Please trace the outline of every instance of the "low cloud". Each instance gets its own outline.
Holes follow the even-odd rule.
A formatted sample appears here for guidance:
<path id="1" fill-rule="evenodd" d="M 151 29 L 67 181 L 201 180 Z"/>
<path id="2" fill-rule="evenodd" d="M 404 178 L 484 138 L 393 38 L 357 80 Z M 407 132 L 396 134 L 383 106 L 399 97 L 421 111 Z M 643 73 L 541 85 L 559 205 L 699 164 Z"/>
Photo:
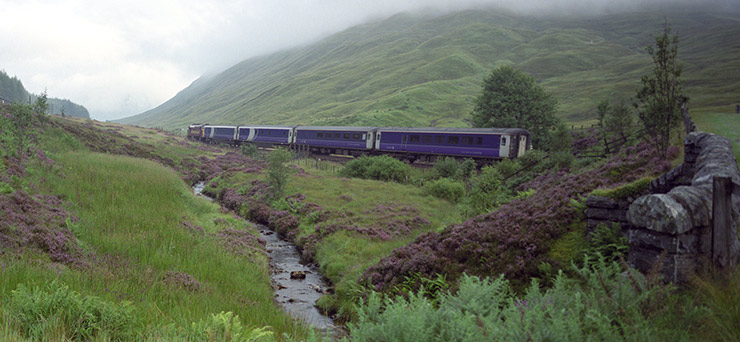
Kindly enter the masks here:
<path id="1" fill-rule="evenodd" d="M 222 70 L 247 58 L 316 41 L 333 33 L 370 20 L 377 20 L 401 12 L 428 12 L 440 14 L 464 9 L 497 6 L 522 14 L 592 15 L 636 10 L 645 5 L 677 5 L 692 4 L 687 0 L 618 1 L 594 0 L 554 0 L 550 1 L 514 0 L 374 0 L 248 0 L 234 1 L 174 0 L 96 1 L 74 0 L 11 0 L 3 5 L 3 14 L 0 23 L 0 68 L 22 80 L 30 92 L 38 93 L 47 89 L 50 96 L 70 99 L 89 108 L 93 119 L 106 120 L 137 114 L 160 104 L 173 96 L 202 74 Z M 712 1 L 711 5 L 739 9 L 734 1 Z"/>

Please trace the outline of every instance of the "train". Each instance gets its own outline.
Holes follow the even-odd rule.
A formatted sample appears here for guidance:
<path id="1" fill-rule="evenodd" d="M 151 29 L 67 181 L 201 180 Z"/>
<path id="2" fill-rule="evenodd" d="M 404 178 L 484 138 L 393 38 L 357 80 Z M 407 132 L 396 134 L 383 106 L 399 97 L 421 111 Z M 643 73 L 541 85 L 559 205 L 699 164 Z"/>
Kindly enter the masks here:
<path id="1" fill-rule="evenodd" d="M 531 137 L 528 130 L 520 128 L 452 128 L 364 127 L 324 126 L 230 126 L 203 124 L 193 124 L 188 127 L 187 138 L 204 142 L 234 145 L 253 144 L 260 147 L 285 146 L 298 151 L 304 151 L 315 154 L 326 154 L 356 156 L 385 154 L 402 160 L 432 162 L 443 157 L 470 158 L 480 163 L 496 160 L 518 158 L 531 148 Z"/>

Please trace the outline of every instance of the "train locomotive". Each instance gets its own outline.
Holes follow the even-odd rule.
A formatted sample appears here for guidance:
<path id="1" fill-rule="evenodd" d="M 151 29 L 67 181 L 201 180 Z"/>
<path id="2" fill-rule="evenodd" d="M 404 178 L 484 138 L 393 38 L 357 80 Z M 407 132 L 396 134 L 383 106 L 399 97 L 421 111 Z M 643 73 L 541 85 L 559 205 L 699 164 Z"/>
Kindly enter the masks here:
<path id="1" fill-rule="evenodd" d="M 233 145 L 252 144 L 263 147 L 286 146 L 296 150 L 319 154 L 349 155 L 353 156 L 372 155 L 388 155 L 412 162 L 418 160 L 432 162 L 442 157 L 471 158 L 479 162 L 517 158 L 531 148 L 531 137 L 527 130 L 519 128 L 423 128 L 377 127 L 313 126 L 224 126 L 204 124 L 194 124 L 189 126 L 187 133 L 188 138 L 209 143 L 220 143 Z"/>

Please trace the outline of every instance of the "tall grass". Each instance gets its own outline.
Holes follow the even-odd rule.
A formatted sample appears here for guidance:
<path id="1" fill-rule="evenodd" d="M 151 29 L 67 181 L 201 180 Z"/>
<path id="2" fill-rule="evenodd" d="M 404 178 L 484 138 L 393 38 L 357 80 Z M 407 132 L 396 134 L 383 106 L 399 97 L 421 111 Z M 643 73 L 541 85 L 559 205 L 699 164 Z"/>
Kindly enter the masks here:
<path id="1" fill-rule="evenodd" d="M 29 169 L 30 182 L 36 190 L 58 195 L 68 203 L 68 208 L 79 220 L 69 220 L 68 225 L 89 257 L 90 268 L 78 269 L 50 263 L 48 257 L 40 253 L 28 252 L 19 257 L 0 256 L 0 300 L 4 301 L 18 286 L 35 287 L 57 279 L 78 293 L 95 296 L 111 302 L 128 301 L 139 319 L 136 324 L 137 339 L 161 336 L 178 336 L 167 331 L 181 331 L 192 324 L 219 312 L 232 312 L 248 327 L 270 326 L 278 337 L 285 333 L 303 335 L 306 329 L 295 322 L 274 303 L 266 257 L 256 247 L 250 257 L 238 256 L 228 252 L 220 244 L 214 233 L 226 227 L 246 230 L 256 235 L 256 231 L 247 223 L 220 213 L 218 205 L 196 198 L 174 171 L 154 162 L 135 158 L 88 152 L 72 138 L 55 130 L 49 130 L 59 136 L 43 140 L 51 145 L 46 149 L 56 162 L 53 166 Z M 5 326 L 0 333 L 14 341 L 16 335 L 7 320 L 0 320 Z M 185 222 L 203 227 L 206 234 L 195 234 L 183 227 Z M 228 223 L 216 225 L 215 219 Z"/>

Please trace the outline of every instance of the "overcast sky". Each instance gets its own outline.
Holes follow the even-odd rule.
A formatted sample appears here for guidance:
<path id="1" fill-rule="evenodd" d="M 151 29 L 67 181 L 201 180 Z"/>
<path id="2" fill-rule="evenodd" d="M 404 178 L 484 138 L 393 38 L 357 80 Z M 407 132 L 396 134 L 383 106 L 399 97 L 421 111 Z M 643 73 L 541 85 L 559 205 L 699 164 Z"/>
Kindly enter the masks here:
<path id="1" fill-rule="evenodd" d="M 456 10 L 494 5 L 506 7 L 518 12 L 541 11 L 571 12 L 577 9 L 586 9 L 590 12 L 611 12 L 624 9 L 633 9 L 646 3 L 667 3 L 692 2 L 687 0 L 387 0 L 119 0 L 0 0 L 0 68 L 22 80 L 27 90 L 38 94 L 46 89 L 50 97 L 66 98 L 87 107 L 92 117 L 99 120 L 115 119 L 141 113 L 166 101 L 203 74 L 220 71 L 247 58 L 298 45 L 307 44 L 354 25 L 371 20 L 377 20 L 400 12 L 433 11 L 442 13 Z"/>

